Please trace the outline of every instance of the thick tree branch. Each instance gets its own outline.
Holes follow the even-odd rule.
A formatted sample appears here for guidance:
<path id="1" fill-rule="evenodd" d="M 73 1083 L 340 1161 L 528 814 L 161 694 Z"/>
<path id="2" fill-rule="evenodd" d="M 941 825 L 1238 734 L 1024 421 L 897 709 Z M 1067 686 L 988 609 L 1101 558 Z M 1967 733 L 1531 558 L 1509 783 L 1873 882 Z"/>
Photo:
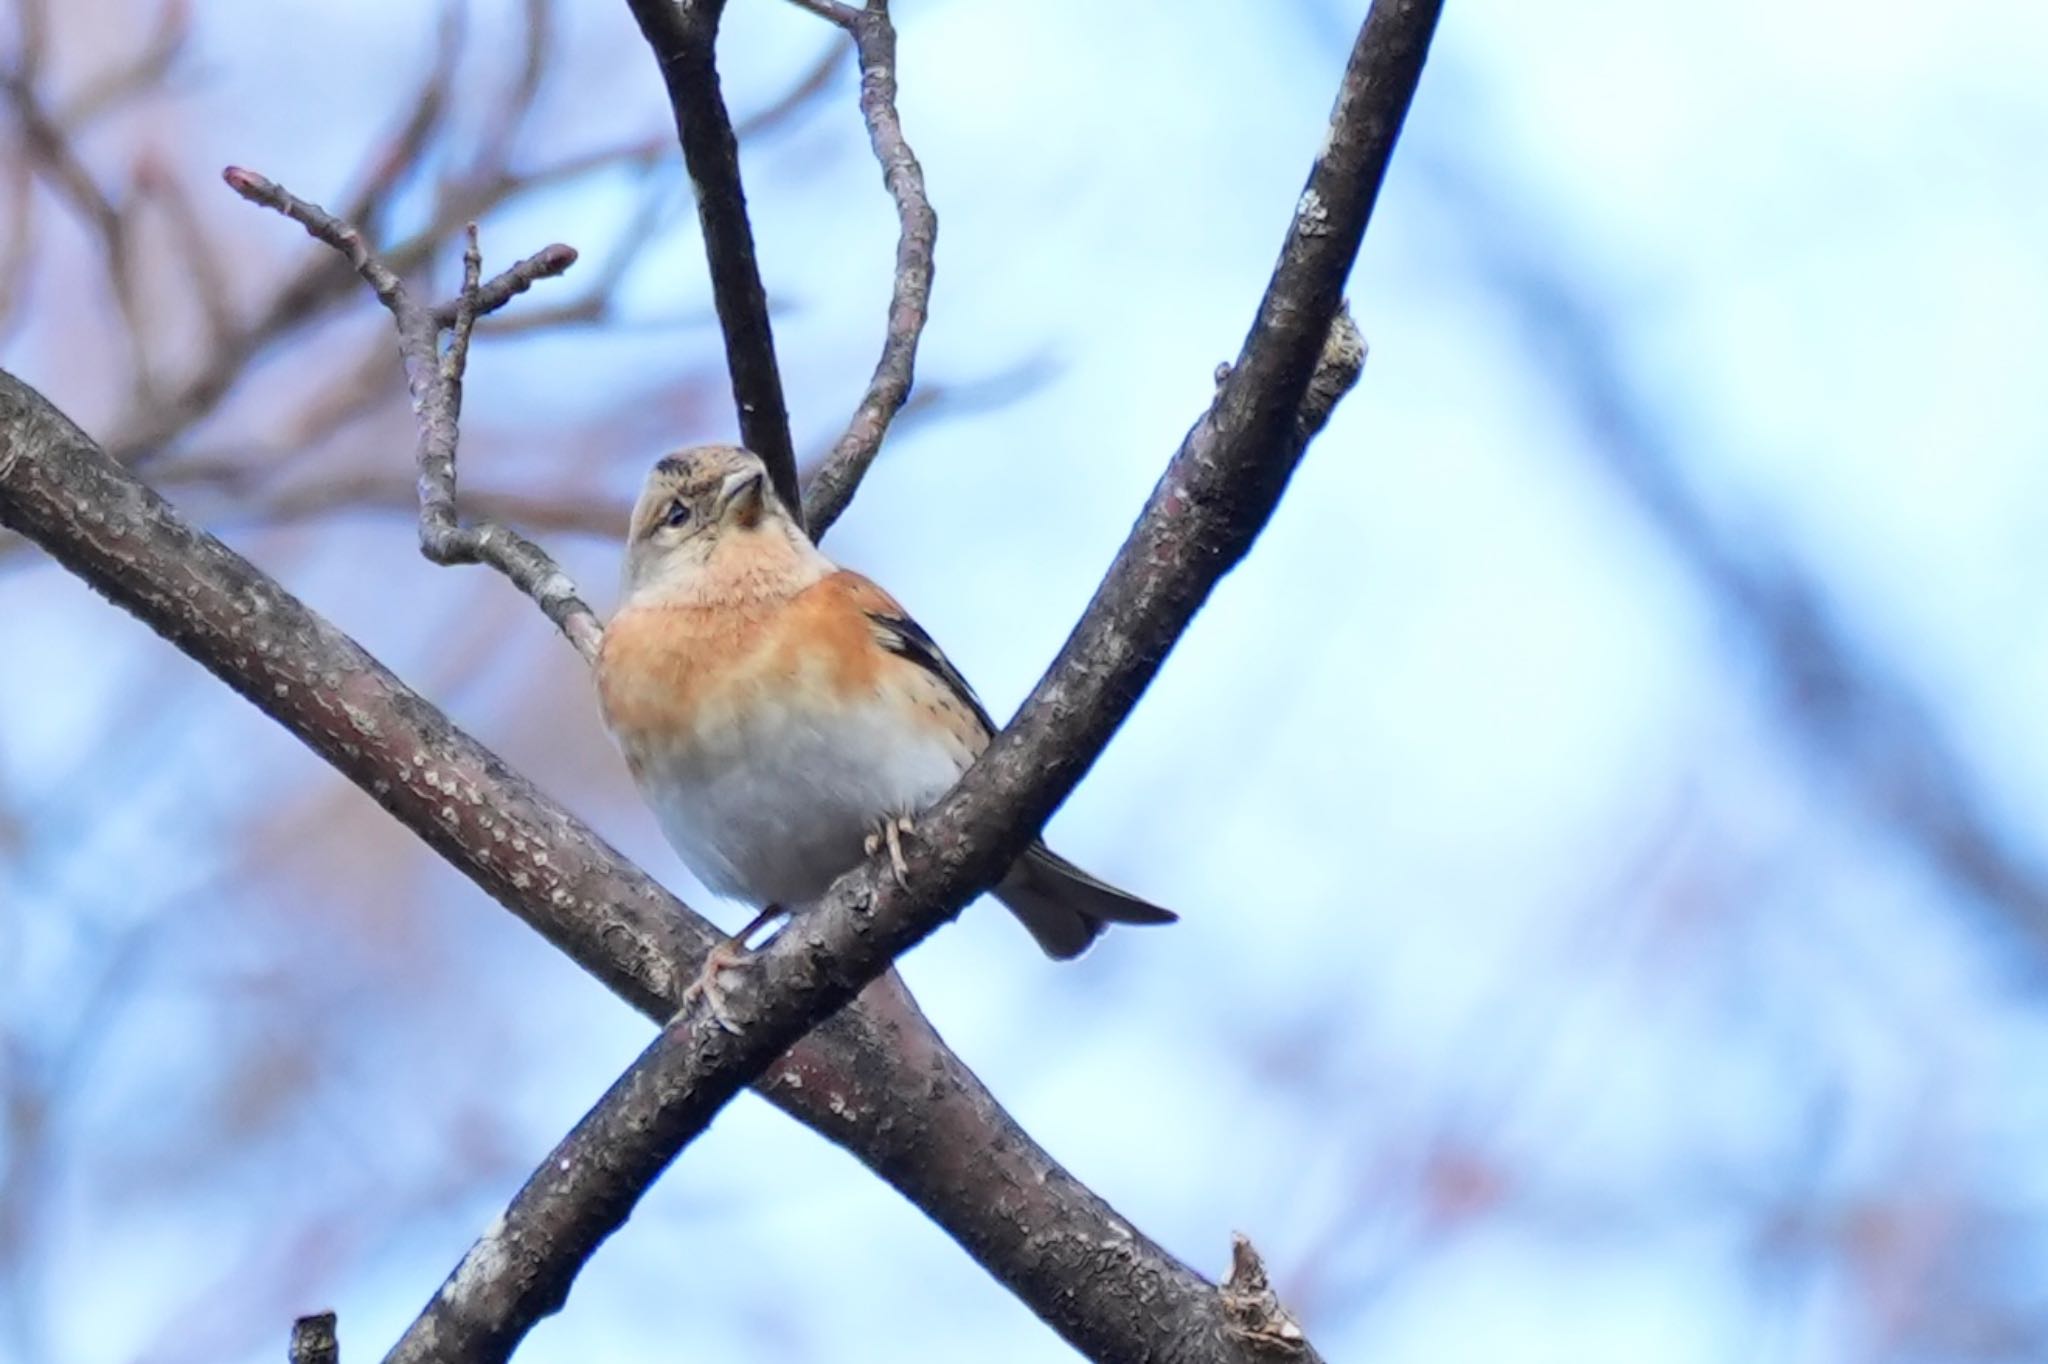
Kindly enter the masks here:
<path id="1" fill-rule="evenodd" d="M 216 542 L 187 530 L 167 508 L 19 385 L 0 378 L 0 515 L 169 636 L 313 745 L 491 892 L 516 909 L 644 1008 L 674 1007 L 712 933 L 376 666 L 365 654 Z M 1100 1357 L 1135 1357 L 1160 1348 L 1183 1357 L 1251 1358 L 1272 1344 L 1247 1338 L 1212 1287 L 1159 1251 L 1030 1143 L 938 1041 L 904 996 L 881 984 L 778 1062 L 770 1076 L 770 1096 L 847 1146 L 941 1221 L 974 1256 L 1079 1346 Z M 1135 665 L 1111 651 L 1107 673 L 1036 698 L 980 767 L 995 796 L 975 798 L 973 776 L 910 846 L 916 899 L 861 872 L 844 883 L 817 928 L 829 935 L 823 956 L 794 929 L 771 948 L 807 982 L 797 1014 L 851 988 L 830 959 L 830 935 L 867 932 L 850 905 L 876 903 L 883 959 L 916 936 L 942 896 L 960 897 L 1007 859 L 1005 826 L 1040 821 L 1059 796 L 1046 783 L 1018 782 L 1019 761 L 997 756 L 1033 717 L 1092 691 L 1108 704 L 1082 717 L 1085 726 L 1112 710 L 1095 744 L 1107 736 L 1146 679 L 1215 576 L 1239 556 L 1277 497 L 1308 425 L 1299 414 L 1308 366 L 1274 427 L 1286 467 L 1251 485 L 1251 501 L 1232 501 L 1232 441 L 1258 438 L 1269 406 L 1243 380 L 1258 367 L 1242 362 L 1156 492 L 1145 521 L 1180 524 L 1180 540 L 1206 581 L 1190 598 L 1148 581 L 1145 564 L 1105 584 L 1103 601 L 1122 599 L 1168 631 Z M 1398 24 L 1421 22 L 1408 55 L 1417 66 L 1436 7 L 1381 5 L 1360 44 L 1379 32 L 1382 75 L 1393 74 L 1403 104 L 1415 72 L 1400 80 Z M 1315 300 L 1315 263 L 1284 259 L 1246 355 L 1256 361 L 1264 342 L 1286 351 L 1301 319 L 1268 326 L 1274 300 Z M 1357 237 L 1354 232 L 1307 340 L 1313 356 Z M 1319 167 L 1311 185 L 1342 192 L 1346 176 Z M 1374 169 L 1355 217 L 1361 227 L 1379 171 Z M 1390 147 L 1399 112 L 1377 129 Z M 1067 652 L 1087 647 L 1087 619 Z M 1052 784 L 1078 779 L 1077 765 Z"/>
<path id="2" fill-rule="evenodd" d="M 1015 826 L 1007 812 L 1039 796 L 1032 752 L 1023 751 L 992 776 L 979 765 L 919 833 L 937 852 L 910 860 L 909 888 L 866 867 L 841 880 L 823 906 L 802 916 L 836 914 L 840 919 L 788 952 L 798 933 L 787 929 L 749 967 L 754 1002 L 719 1021 L 697 1006 L 676 1017 L 537 1169 L 498 1221 L 477 1241 L 386 1360 L 386 1364 L 423 1364 L 450 1358 L 478 1364 L 505 1361 L 538 1320 L 562 1307 L 576 1274 L 688 1141 L 788 1043 L 838 1007 L 997 876 L 1038 825 Z M 1153 1349 L 1203 1361 L 1316 1357 L 1259 1272 L 1241 1284 L 1258 1257 L 1240 1241 L 1231 1287 L 1212 1302 L 1183 1302 L 1155 1322 Z M 1333 321 L 1324 369 L 1279 457 L 1291 462 L 1358 376 L 1364 353 L 1349 317 L 1340 312 Z M 1065 658 L 1065 669 L 1087 677 L 1158 665 L 1099 652 Z M 1046 706 L 1060 706 L 1071 680 L 1050 674 L 1017 723 Z M 1126 603 L 1098 598 L 1098 608 L 1131 622 Z M 1087 768 L 1084 762 L 1064 764 L 1069 788 Z M 1065 1333 L 1081 1348 L 1092 1333 L 1078 1327 Z M 942 877 L 942 889 L 931 889 L 926 876 Z M 1105 1357 L 1124 1358 L 1124 1341 Z M 1206 565 L 1199 553 L 1183 562 Z"/>
<path id="3" fill-rule="evenodd" d="M 773 340 L 766 294 L 761 278 L 741 180 L 736 139 L 719 85 L 713 49 L 726 0 L 627 0 L 635 18 L 659 64 L 674 115 L 684 161 L 695 192 L 716 309 L 722 327 L 742 443 L 763 457 L 780 498 L 792 509 L 801 506 L 793 444 Z"/>
<path id="4" fill-rule="evenodd" d="M 456 509 L 456 462 L 463 377 L 471 335 L 478 316 L 502 306 L 540 280 L 560 274 L 577 259 L 573 249 L 556 243 L 483 282 L 475 224 L 469 224 L 462 288 L 456 300 L 437 306 L 418 303 L 395 270 L 373 252 L 357 228 L 252 171 L 230 166 L 224 180 L 242 197 L 283 214 L 346 257 L 392 315 L 417 417 L 421 550 L 432 561 L 444 565 L 476 563 L 496 568 L 537 603 L 587 661 L 595 658 L 602 626 L 567 575 L 540 546 L 498 522 L 462 523 Z M 439 337 L 445 328 L 453 334 L 444 351 Z"/>
<path id="5" fill-rule="evenodd" d="M 1427 51 L 1440 6 L 1430 0 L 1378 0 L 1361 30 L 1343 79 L 1323 151 L 1312 170 L 1257 317 L 1214 402 L 1183 442 L 1072 636 L 1016 717 L 910 837 L 902 876 L 873 861 L 841 877 L 826 896 L 751 957 L 733 1002 L 716 1012 L 699 996 L 672 1021 L 522 1188 L 505 1215 L 477 1242 L 390 1358 L 393 1364 L 414 1364 L 447 1352 L 468 1361 L 503 1361 L 540 1317 L 560 1307 L 577 1272 L 672 1159 L 752 1077 L 1001 875 L 1107 744 L 1217 581 L 1242 558 L 1272 512 L 1307 442 L 1357 375 L 1364 353 L 1339 296 L 1358 249 Z M 1051 1319 L 1075 1346 L 1098 1357 L 1268 1358 L 1283 1338 L 1287 1358 L 1315 1357 L 1297 1329 L 1245 1332 L 1225 1310 L 1226 1294 L 1204 1293 L 1182 1302 L 1138 1353 L 1085 1320 Z"/>
<path id="6" fill-rule="evenodd" d="M 171 507 L 18 380 L 0 372 L 0 522 L 40 544 L 65 566 L 195 659 L 314 750 L 453 865 L 640 1011 L 656 1020 L 672 1017 L 720 931 L 688 909 L 255 566 L 184 522 Z M 949 1049 L 890 975 L 780 1058 L 759 1085 L 765 1097 L 853 1154 L 946 1229 L 977 1261 L 1040 1316 L 1102 1354 L 1136 1358 L 1186 1304 L 1207 1302 L 1214 1290 L 1063 1169 L 1020 1128 Z"/>
<path id="7" fill-rule="evenodd" d="M 878 455 L 890 424 L 909 396 L 918 346 L 928 317 L 933 275 L 937 220 L 926 193 L 921 167 L 905 138 L 897 109 L 896 35 L 886 0 L 869 0 L 865 9 L 805 4 L 852 34 L 861 73 L 860 105 L 872 147 L 899 218 L 899 237 L 894 261 L 892 293 L 881 355 L 866 391 L 848 427 L 804 491 L 804 519 L 814 539 L 820 538 L 848 505 L 862 477 Z"/>

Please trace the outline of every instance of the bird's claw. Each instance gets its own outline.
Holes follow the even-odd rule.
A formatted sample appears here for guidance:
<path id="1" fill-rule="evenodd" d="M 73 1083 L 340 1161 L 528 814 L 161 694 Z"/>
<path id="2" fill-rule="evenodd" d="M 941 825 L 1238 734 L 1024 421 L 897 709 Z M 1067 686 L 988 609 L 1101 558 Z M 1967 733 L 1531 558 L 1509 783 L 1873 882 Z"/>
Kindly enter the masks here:
<path id="1" fill-rule="evenodd" d="M 915 822 L 910 816 L 884 817 L 875 831 L 867 835 L 864 843 L 866 854 L 872 857 L 886 845 L 890 855 L 891 871 L 900 889 L 907 887 L 908 869 L 900 841 L 903 834 L 915 832 Z"/>
<path id="2" fill-rule="evenodd" d="M 682 995 L 682 1007 L 686 1009 L 700 997 L 713 1021 L 727 1033 L 738 1036 L 743 1030 L 731 1012 L 725 987 L 720 980 L 722 972 L 744 968 L 749 955 L 743 937 L 725 940 L 709 952 L 699 973 Z"/>

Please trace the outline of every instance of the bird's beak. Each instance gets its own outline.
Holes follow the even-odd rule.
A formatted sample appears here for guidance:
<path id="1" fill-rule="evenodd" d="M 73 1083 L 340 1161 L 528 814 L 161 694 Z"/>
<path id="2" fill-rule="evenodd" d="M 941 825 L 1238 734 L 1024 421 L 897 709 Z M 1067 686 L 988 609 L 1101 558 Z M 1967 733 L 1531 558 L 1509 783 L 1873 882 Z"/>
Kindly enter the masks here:
<path id="1" fill-rule="evenodd" d="M 721 519 L 737 519 L 742 526 L 750 528 L 758 524 L 764 511 L 765 493 L 765 474 L 760 468 L 734 474 L 727 479 L 720 492 L 720 504 Z"/>

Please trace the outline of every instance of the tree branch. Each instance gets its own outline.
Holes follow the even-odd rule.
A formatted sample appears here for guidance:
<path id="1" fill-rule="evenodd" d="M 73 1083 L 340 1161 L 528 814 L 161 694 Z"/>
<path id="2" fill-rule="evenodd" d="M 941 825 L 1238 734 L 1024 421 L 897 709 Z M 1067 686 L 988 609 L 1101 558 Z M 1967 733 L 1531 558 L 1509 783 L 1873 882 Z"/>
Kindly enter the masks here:
<path id="1" fill-rule="evenodd" d="M 298 1318 L 293 1324 L 288 1353 L 289 1364 L 339 1364 L 339 1352 L 336 1315 L 330 1311 Z"/>
<path id="2" fill-rule="evenodd" d="M 897 108 L 896 35 L 886 0 L 868 0 L 866 8 L 857 11 L 836 3 L 823 6 L 795 1 L 846 30 L 853 37 L 861 76 L 860 108 L 899 219 L 892 292 L 882 352 L 867 389 L 847 429 L 805 489 L 803 515 L 813 539 L 819 539 L 844 510 L 879 451 L 890 424 L 910 395 L 918 346 L 928 318 L 938 223 L 927 196 L 921 167 L 904 136 Z"/>
<path id="3" fill-rule="evenodd" d="M 738 163 L 737 142 L 719 86 L 713 50 L 725 0 L 627 0 L 659 64 L 674 115 L 686 169 L 695 192 L 716 309 L 722 327 L 742 443 L 763 458 L 779 496 L 789 508 L 801 507 L 794 450 L 773 341 L 766 294 L 760 274 Z"/>
<path id="4" fill-rule="evenodd" d="M 392 315 L 417 417 L 421 550 L 428 559 L 442 565 L 477 563 L 494 567 L 537 603 L 587 661 L 595 658 L 602 626 L 573 583 L 544 550 L 508 527 L 490 520 L 463 526 L 456 510 L 456 466 L 462 386 L 470 338 L 478 316 L 502 306 L 540 280 L 560 274 L 576 261 L 575 250 L 560 244 L 549 246 L 484 282 L 475 224 L 468 225 L 462 289 L 457 299 L 435 307 L 415 301 L 397 271 L 375 254 L 355 227 L 254 172 L 231 166 L 223 173 L 227 184 L 248 201 L 279 211 L 346 257 Z M 444 327 L 453 333 L 445 351 L 439 337 Z"/>
<path id="5" fill-rule="evenodd" d="M 1011 812 L 1041 801 L 1049 813 L 1094 757 L 1039 753 L 1015 750 L 996 772 L 979 763 L 918 831 L 927 854 L 910 853 L 906 883 L 866 866 L 842 879 L 819 908 L 807 912 L 748 963 L 750 1002 L 715 1020 L 698 1000 L 677 1016 L 538 1167 L 500 1219 L 476 1242 L 392 1352 L 385 1364 L 424 1364 L 450 1357 L 474 1364 L 503 1362 L 541 1319 L 561 1308 L 577 1273 L 686 1144 L 788 1044 L 823 1019 L 995 879 L 1044 819 L 1018 824 Z M 1231 1289 L 1214 1298 L 1171 1294 L 1173 1305 L 1148 1326 L 1153 1348 L 1169 1356 L 1203 1339 L 1211 1344 L 1176 1357 L 1225 1361 L 1271 1358 L 1275 1342 L 1292 1342 L 1280 1357 L 1311 1361 L 1315 1354 L 1258 1271 L 1255 1285 L 1238 1283 L 1258 1257 L 1240 1240 Z M 1011 728 L 1060 705 L 1079 679 L 1155 670 L 1160 658 L 1116 657 L 1098 645 L 1085 655 L 1065 654 Z M 1332 403 L 1355 382 L 1364 353 L 1348 317 L 1340 312 L 1332 323 L 1326 378 L 1317 387 Z M 1292 460 L 1330 413 L 1307 396 L 1280 458 Z M 1099 595 L 1089 615 L 1102 613 L 1142 630 L 1139 605 Z M 1197 550 L 1184 561 L 1219 577 L 1227 563 Z M 1046 797 L 1043 770 L 1063 771 L 1062 788 Z M 1053 1321 L 1079 1347 L 1095 1333 Z M 1040 743 L 1063 743 L 1061 724 L 1045 731 Z M 1110 723 L 1095 743 L 1097 753 L 1116 726 Z M 1126 1340 L 1106 1357 L 1125 1358 Z M 1213 543 L 1216 527 L 1198 537 Z"/>
<path id="6" fill-rule="evenodd" d="M 658 1016 L 675 1007 L 714 933 L 252 566 L 182 524 L 171 510 L 17 382 L 0 375 L 0 516 L 172 639 L 312 745 L 458 866 L 641 1007 Z M 985 1266 L 1073 1342 L 1096 1357 L 1139 1357 L 1181 1332 L 1181 1357 L 1254 1357 L 1215 1289 L 1159 1250 L 1029 1142 L 886 979 L 784 1056 L 768 1076 L 769 1097 L 849 1148 L 941 1222 Z M 1243 552 L 1279 494 L 1313 420 L 1300 414 L 1310 365 L 1287 395 L 1302 319 L 1273 313 L 1319 297 L 1313 247 L 1295 261 L 1291 244 L 1240 364 L 1169 470 L 1097 604 L 1131 608 L 1137 648 L 1103 648 L 1103 611 L 1093 609 L 1033 702 L 909 848 L 916 897 L 860 872 L 844 881 L 816 931 L 866 936 L 854 904 L 874 903 L 882 961 L 941 916 L 931 905 L 964 894 L 1006 860 L 1005 828 L 1040 821 L 1086 763 L 1035 783 L 1006 745 L 1034 743 L 1028 725 L 1071 703 L 1083 709 L 1077 741 L 1100 746 L 1216 577 Z M 1363 223 L 1437 7 L 1381 3 L 1360 40 L 1394 88 L 1392 117 L 1361 122 L 1384 143 L 1359 202 L 1331 215 Z M 814 980 L 837 969 L 807 922 L 776 940 L 781 963 L 805 978 L 810 997 L 786 1006 L 792 1018 L 852 984 Z M 1306 337 L 1309 357 L 1325 333 L 1358 236 L 1352 233 Z M 1110 660 L 1105 674 L 1055 685 L 1075 650 Z M 1280 469 L 1239 467 L 1244 443 L 1272 436 Z M 1167 560 L 1132 563 L 1148 525 L 1167 537 Z M 1189 595 L 1175 592 L 1171 558 L 1185 552 L 1202 583 Z M 1310 183 L 1341 195 L 1348 178 L 1320 164 Z M 1298 220 L 1328 235 L 1305 194 Z"/>
<path id="7" fill-rule="evenodd" d="M 1358 250 L 1439 15 L 1436 0 L 1378 0 L 1361 30 L 1336 101 L 1324 150 L 1312 170 L 1252 329 L 1210 407 L 1186 437 L 1072 635 L 1016 717 L 909 837 L 901 875 L 875 861 L 853 869 L 748 960 L 741 989 L 717 1012 L 700 995 L 678 1014 L 530 1178 L 501 1219 L 474 1245 L 389 1358 L 389 1364 L 418 1364 L 445 1350 L 466 1361 L 503 1361 L 540 1317 L 560 1308 L 578 1271 L 674 1157 L 749 1080 L 1001 875 L 1107 744 L 1217 581 L 1240 560 L 1268 519 L 1307 443 L 1357 376 L 1365 351 L 1341 304 L 1341 290 Z M 1093 1321 L 1052 1320 L 1074 1345 L 1099 1357 L 1177 1357 L 1230 1360 L 1270 1357 L 1279 1340 L 1290 1358 L 1316 1357 L 1291 1320 L 1242 1330 L 1244 1290 L 1235 1296 L 1209 1291 L 1180 1296 L 1172 1313 L 1154 1321 L 1142 1351 L 1104 1340 Z"/>
<path id="8" fill-rule="evenodd" d="M 709 949 L 724 937 L 396 678 L 359 646 L 239 555 L 185 523 L 170 506 L 18 380 L 0 371 L 0 523 L 19 532 L 203 665 L 315 751 L 454 866 L 638 1010 L 657 1021 L 673 1016 Z M 1041 1149 L 945 1045 L 891 974 L 781 1057 L 758 1086 L 768 1100 L 847 1150 L 941 1225 L 981 1265 L 1059 1331 L 1098 1353 L 1136 1357 L 1153 1337 L 1155 1320 L 1212 1294 L 1208 1283 L 1152 1242 Z"/>

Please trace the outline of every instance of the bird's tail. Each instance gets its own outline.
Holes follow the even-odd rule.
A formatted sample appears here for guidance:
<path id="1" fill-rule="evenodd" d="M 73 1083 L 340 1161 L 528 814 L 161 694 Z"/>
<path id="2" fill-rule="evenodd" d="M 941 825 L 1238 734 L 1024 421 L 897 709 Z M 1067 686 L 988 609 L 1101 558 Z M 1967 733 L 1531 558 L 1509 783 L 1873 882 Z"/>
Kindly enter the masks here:
<path id="1" fill-rule="evenodd" d="M 1178 915 L 1120 890 L 1092 876 L 1037 842 L 1031 846 L 992 893 L 1019 918 L 1049 957 L 1060 959 L 1072 958 L 1084 950 L 1108 923 L 1161 924 L 1176 922 Z"/>

